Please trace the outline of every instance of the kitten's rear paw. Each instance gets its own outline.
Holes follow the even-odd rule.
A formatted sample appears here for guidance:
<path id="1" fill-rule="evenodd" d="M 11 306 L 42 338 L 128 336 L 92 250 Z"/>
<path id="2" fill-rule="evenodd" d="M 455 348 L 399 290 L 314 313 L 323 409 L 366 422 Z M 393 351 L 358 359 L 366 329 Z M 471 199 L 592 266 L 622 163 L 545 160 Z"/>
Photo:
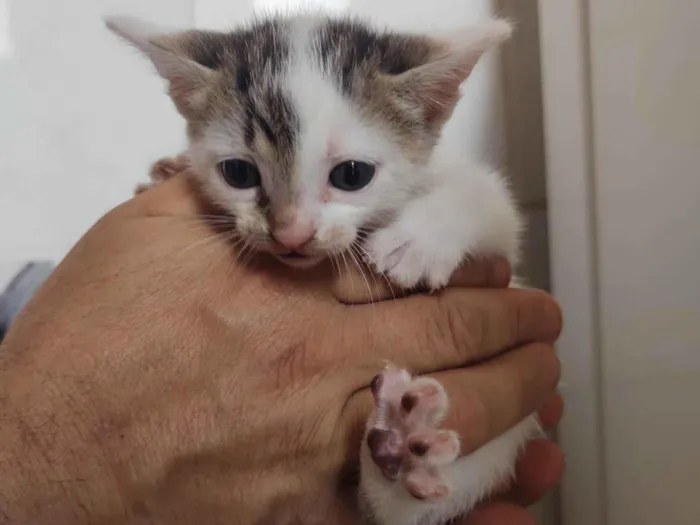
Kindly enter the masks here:
<path id="1" fill-rule="evenodd" d="M 378 231 L 368 240 L 367 247 L 369 254 L 368 258 L 378 271 L 387 275 L 391 281 L 408 290 L 423 284 L 434 291 L 444 287 L 461 262 L 463 255 L 455 243 L 450 243 L 448 239 L 440 238 L 427 231 L 422 232 L 400 222 L 392 226 Z"/>
<path id="2" fill-rule="evenodd" d="M 373 462 L 387 480 L 400 482 L 409 494 L 417 499 L 438 500 L 450 494 L 450 487 L 442 475 L 441 469 L 455 461 L 459 455 L 460 445 L 456 432 L 436 428 L 444 417 L 448 407 L 448 398 L 442 386 L 434 379 L 422 377 L 413 378 L 404 370 L 389 368 L 376 377 L 372 384 L 372 390 L 375 402 L 375 410 L 365 438 L 365 442 Z"/>

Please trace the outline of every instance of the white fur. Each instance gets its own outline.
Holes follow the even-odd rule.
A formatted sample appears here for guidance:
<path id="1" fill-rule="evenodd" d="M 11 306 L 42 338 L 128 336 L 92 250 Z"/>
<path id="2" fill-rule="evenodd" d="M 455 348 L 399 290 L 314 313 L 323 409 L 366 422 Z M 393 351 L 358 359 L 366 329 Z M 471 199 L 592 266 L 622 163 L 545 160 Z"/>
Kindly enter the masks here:
<path id="1" fill-rule="evenodd" d="M 409 203 L 391 226 L 380 230 L 369 239 L 368 247 L 372 258 L 379 270 L 388 273 L 394 281 L 405 287 L 413 287 L 423 280 L 434 290 L 446 285 L 452 273 L 467 256 L 505 255 L 514 266 L 517 262 L 520 221 L 504 180 L 496 171 L 473 165 L 460 153 L 451 152 L 439 145 L 428 168 L 433 185 L 429 192 Z"/>
<path id="2" fill-rule="evenodd" d="M 360 490 L 366 510 L 375 525 L 441 525 L 450 519 L 467 513 L 484 498 L 490 495 L 512 477 L 517 457 L 529 440 L 542 432 L 536 416 L 532 415 L 501 435 L 470 454 L 459 459 L 441 471 L 451 490 L 449 496 L 437 501 L 418 500 L 409 495 L 400 483 L 387 481 L 373 462 L 368 447 L 364 445 L 361 452 L 361 481 Z"/>

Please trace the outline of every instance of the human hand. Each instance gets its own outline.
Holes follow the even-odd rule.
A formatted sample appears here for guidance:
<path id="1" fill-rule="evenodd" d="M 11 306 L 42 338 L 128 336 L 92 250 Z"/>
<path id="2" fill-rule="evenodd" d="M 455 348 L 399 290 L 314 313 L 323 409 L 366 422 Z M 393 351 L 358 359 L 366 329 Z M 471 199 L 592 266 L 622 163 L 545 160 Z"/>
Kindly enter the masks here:
<path id="1" fill-rule="evenodd" d="M 385 303 L 348 306 L 338 299 L 339 286 L 330 268 L 304 275 L 264 260 L 240 264 L 224 234 L 214 236 L 196 215 L 203 212 L 183 178 L 176 178 L 115 209 L 85 235 L 16 320 L 0 350 L 0 408 L 3 475 L 0 479 L 0 511 L 16 522 L 47 523 L 216 523 L 359 523 L 349 491 L 337 480 L 356 465 L 364 418 L 369 414 L 367 386 L 386 360 L 441 380 L 454 402 L 451 426 L 462 434 L 465 453 L 479 446 L 538 408 L 554 393 L 559 367 L 551 346 L 560 331 L 559 310 L 547 295 L 536 291 L 452 288 L 434 296 L 418 296 Z M 477 266 L 476 273 L 464 272 L 456 283 L 504 286 L 504 274 Z M 517 349 L 467 369 L 459 367 Z"/>

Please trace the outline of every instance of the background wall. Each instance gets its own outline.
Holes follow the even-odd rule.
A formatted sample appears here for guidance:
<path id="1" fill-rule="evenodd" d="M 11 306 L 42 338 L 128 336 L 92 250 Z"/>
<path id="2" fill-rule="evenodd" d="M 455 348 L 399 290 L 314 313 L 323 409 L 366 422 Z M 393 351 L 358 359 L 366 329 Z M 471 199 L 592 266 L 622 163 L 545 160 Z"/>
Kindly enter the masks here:
<path id="1" fill-rule="evenodd" d="M 183 145 L 184 126 L 164 95 L 162 84 L 143 62 L 104 28 L 100 17 L 111 12 L 127 12 L 175 24 L 188 24 L 191 20 L 191 0 L 19 0 L 9 2 L 7 13 L 8 40 L 13 48 L 0 59 L 0 258 L 4 263 L 31 258 L 60 259 L 85 230 L 108 209 L 129 197 L 135 183 L 144 178 L 146 168 L 154 158 L 175 151 Z"/>
<path id="2" fill-rule="evenodd" d="M 696 493 L 700 483 L 700 412 L 696 403 L 700 398 L 700 186 L 697 151 L 700 144 L 700 65 L 696 52 L 700 47 L 700 3 L 692 0 L 675 0 L 672 10 L 655 0 L 593 0 L 590 5 L 594 172 L 596 191 L 602 378 L 609 525 L 645 524 L 694 525 L 700 522 L 700 500 Z"/>
<path id="3" fill-rule="evenodd" d="M 567 408 L 559 436 L 570 456 L 561 494 L 563 525 L 694 525 L 700 523 L 700 452 L 700 410 L 700 280 L 697 269 L 700 258 L 700 182 L 697 151 L 700 144 L 700 65 L 695 51 L 700 48 L 700 3 L 694 0 L 679 0 L 670 4 L 654 0 L 541 0 L 549 199 L 554 295 L 562 302 L 566 323 L 559 346 L 563 364 L 563 384 Z"/>

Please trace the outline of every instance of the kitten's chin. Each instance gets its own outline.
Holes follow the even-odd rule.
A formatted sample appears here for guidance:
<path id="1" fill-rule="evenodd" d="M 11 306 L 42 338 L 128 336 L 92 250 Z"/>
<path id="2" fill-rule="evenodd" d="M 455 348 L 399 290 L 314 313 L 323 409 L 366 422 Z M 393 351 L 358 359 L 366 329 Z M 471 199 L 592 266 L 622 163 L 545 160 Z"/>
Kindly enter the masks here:
<path id="1" fill-rule="evenodd" d="M 303 255 L 295 253 L 285 255 L 275 254 L 275 257 L 282 262 L 290 267 L 304 269 L 310 268 L 318 264 L 327 257 L 324 255 Z"/>

